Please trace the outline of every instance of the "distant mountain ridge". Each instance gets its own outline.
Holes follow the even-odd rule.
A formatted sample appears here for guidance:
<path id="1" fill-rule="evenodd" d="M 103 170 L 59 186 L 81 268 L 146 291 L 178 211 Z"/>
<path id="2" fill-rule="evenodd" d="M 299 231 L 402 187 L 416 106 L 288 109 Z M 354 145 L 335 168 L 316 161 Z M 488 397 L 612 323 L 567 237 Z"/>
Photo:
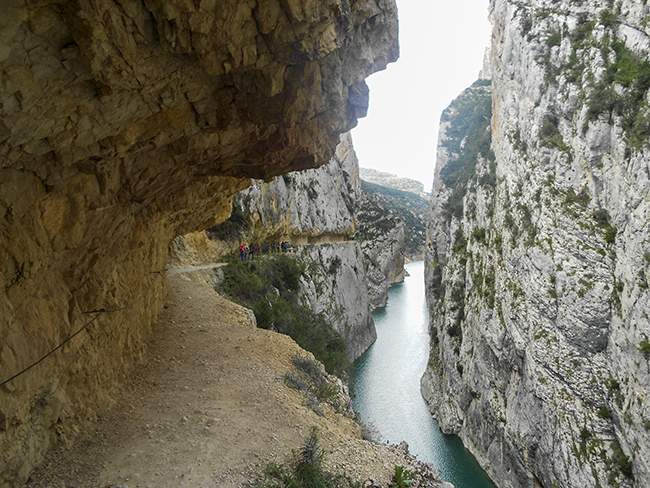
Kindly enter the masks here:
<path id="1" fill-rule="evenodd" d="M 413 193 L 427 200 L 428 201 L 430 194 L 424 191 L 424 184 L 421 182 L 410 178 L 402 177 L 389 173 L 367 168 L 359 168 L 361 179 L 370 183 Z"/>

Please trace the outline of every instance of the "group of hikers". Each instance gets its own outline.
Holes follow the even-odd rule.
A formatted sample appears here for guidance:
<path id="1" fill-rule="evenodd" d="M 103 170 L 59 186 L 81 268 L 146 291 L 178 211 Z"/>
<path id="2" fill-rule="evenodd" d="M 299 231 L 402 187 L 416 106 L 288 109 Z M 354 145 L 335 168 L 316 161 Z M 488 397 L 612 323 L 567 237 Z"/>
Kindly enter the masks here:
<path id="1" fill-rule="evenodd" d="M 289 248 L 289 243 L 285 241 L 277 242 L 272 243 L 264 242 L 263 244 L 255 243 L 249 243 L 251 244 L 244 243 L 240 244 L 240 255 L 242 262 L 246 262 L 248 260 L 254 260 L 256 254 L 263 254 L 287 252 Z"/>

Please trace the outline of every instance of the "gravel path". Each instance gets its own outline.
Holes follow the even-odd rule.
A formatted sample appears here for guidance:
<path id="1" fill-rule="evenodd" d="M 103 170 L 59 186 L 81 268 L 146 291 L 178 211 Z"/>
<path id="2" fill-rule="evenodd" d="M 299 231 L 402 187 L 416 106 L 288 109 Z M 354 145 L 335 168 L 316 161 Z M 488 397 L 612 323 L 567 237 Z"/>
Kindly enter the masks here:
<path id="1" fill-rule="evenodd" d="M 303 405 L 304 394 L 284 385 L 283 376 L 292 369 L 291 358 L 304 352 L 287 336 L 253 327 L 250 316 L 251 312 L 221 298 L 209 287 L 177 274 L 167 278 L 166 306 L 156 325 L 144 360 L 134 370 L 113 407 L 102 413 L 96 421 L 86 424 L 77 438 L 49 454 L 45 462 L 32 476 L 29 487 L 109 488 L 114 487 L 242 487 L 258 476 L 269 461 L 288 462 L 292 449 L 299 448 L 314 425 L 318 428 L 328 468 L 343 471 L 368 486 L 388 486 L 395 465 L 413 465 L 413 459 L 396 447 L 377 445 L 358 439 L 359 428 L 352 420 L 325 407 L 325 418 Z"/>

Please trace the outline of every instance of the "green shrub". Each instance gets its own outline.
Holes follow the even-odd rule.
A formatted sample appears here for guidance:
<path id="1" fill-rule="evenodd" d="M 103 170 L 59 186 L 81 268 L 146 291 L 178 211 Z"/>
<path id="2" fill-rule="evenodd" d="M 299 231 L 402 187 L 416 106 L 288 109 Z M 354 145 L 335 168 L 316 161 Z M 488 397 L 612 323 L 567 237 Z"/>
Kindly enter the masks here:
<path id="1" fill-rule="evenodd" d="M 597 413 L 597 417 L 604 419 L 608 419 L 612 418 L 612 415 L 610 411 L 607 406 L 602 406 L 598 409 Z"/>
<path id="2" fill-rule="evenodd" d="M 619 391 L 620 389 L 620 383 L 614 378 L 610 378 L 606 380 L 605 381 L 605 385 L 610 392 Z"/>
<path id="3" fill-rule="evenodd" d="M 270 302 L 266 300 L 259 300 L 254 304 L 252 309 L 256 318 L 256 323 L 259 328 L 268 329 L 272 329 L 274 321 L 273 320 L 274 316 L 272 307 Z"/>
<path id="4" fill-rule="evenodd" d="M 603 209 L 600 209 L 593 213 L 593 217 L 597 224 L 602 227 L 606 227 L 610 222 L 610 216 L 607 210 Z"/>
<path id="5" fill-rule="evenodd" d="M 558 31 L 555 31 L 551 32 L 546 41 L 546 45 L 550 48 L 554 47 L 555 46 L 559 46 L 561 43 L 562 37 L 560 32 Z"/>
<path id="6" fill-rule="evenodd" d="M 448 335 L 451 337 L 461 337 L 462 335 L 462 331 L 460 323 L 460 321 L 456 321 L 456 322 L 447 328 Z"/>
<path id="7" fill-rule="evenodd" d="M 616 469 L 617 468 L 620 473 L 629 478 L 633 478 L 633 467 L 632 463 L 630 459 L 622 450 L 618 441 L 612 441 L 611 445 L 613 453 L 611 461 Z"/>
<path id="8" fill-rule="evenodd" d="M 600 14 L 599 19 L 601 24 L 607 27 L 613 27 L 617 22 L 617 16 L 615 12 L 613 12 L 609 9 L 604 9 Z"/>
<path id="9" fill-rule="evenodd" d="M 616 237 L 617 231 L 616 227 L 612 226 L 610 222 L 610 216 L 607 210 L 601 209 L 592 214 L 592 216 L 596 222 L 598 226 L 604 229 L 603 237 L 606 242 L 610 244 L 614 243 Z"/>
<path id="10" fill-rule="evenodd" d="M 339 269 L 341 268 L 342 262 L 339 256 L 335 256 L 330 262 L 328 270 L 329 270 L 329 274 L 332 275 L 336 274 Z"/>
<path id="11" fill-rule="evenodd" d="M 224 279 L 219 291 L 225 293 L 234 301 L 253 310 L 259 328 L 273 329 L 290 336 L 303 348 L 313 353 L 316 358 L 324 364 L 327 371 L 344 378 L 350 373 L 351 365 L 347 357 L 345 344 L 342 338 L 326 320 L 322 314 L 317 314 L 299 303 L 298 293 L 300 286 L 300 279 L 306 268 L 297 258 L 281 254 L 258 260 L 253 263 L 244 263 L 234 258 L 227 259 L 228 265 L 222 268 L 224 272 Z"/>
<path id="12" fill-rule="evenodd" d="M 453 252 L 456 253 L 465 251 L 467 246 L 467 241 L 463 234 L 463 230 L 460 228 L 455 231 L 454 241 Z"/>
<path id="13" fill-rule="evenodd" d="M 650 357 L 650 341 L 647 340 L 643 340 L 639 342 L 638 350 L 647 358 Z"/>
<path id="14" fill-rule="evenodd" d="M 609 225 L 604 231 L 603 237 L 606 243 L 612 244 L 615 243 L 617 232 L 617 231 L 616 227 Z"/>
<path id="15" fill-rule="evenodd" d="M 648 120 L 648 106 L 645 98 L 650 85 L 650 61 L 641 57 L 628 48 L 623 41 L 614 40 L 610 42 L 605 42 L 602 47 L 603 57 L 607 62 L 604 76 L 595 86 L 589 98 L 589 119 L 593 120 L 603 113 L 615 114 L 622 117 L 622 126 L 629 142 L 634 149 L 638 149 L 647 142 L 647 138 L 650 133 L 650 124 Z M 616 83 L 626 88 L 622 94 L 618 94 L 613 87 Z M 615 62 L 609 62 L 611 50 L 615 55 Z"/>
<path id="16" fill-rule="evenodd" d="M 325 454 L 320 446 L 316 427 L 313 427 L 310 437 L 304 439 L 304 444 L 298 453 L 294 451 L 294 457 L 289 467 L 271 461 L 267 466 L 264 474 L 276 481 L 269 483 L 260 482 L 253 485 L 257 488 L 356 488 L 360 486 L 345 475 L 331 473 L 324 470 L 323 465 Z"/>
<path id="17" fill-rule="evenodd" d="M 487 244 L 486 239 L 486 232 L 485 228 L 475 228 L 472 232 L 472 238 L 476 241 L 480 243 L 485 245 Z"/>
<path id="18" fill-rule="evenodd" d="M 393 478 L 393 483 L 391 484 L 391 488 L 405 488 L 409 487 L 413 484 L 414 480 L 414 473 L 413 473 L 401 466 L 395 466 Z"/>

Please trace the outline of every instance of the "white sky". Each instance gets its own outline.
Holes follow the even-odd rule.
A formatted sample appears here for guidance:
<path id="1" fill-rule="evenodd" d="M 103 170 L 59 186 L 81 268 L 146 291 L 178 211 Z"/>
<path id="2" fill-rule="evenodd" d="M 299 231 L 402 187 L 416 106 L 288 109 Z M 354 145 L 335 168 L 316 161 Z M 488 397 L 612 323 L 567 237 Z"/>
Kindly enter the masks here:
<path id="1" fill-rule="evenodd" d="M 476 81 L 482 66 L 484 52 L 490 41 L 490 26 L 487 18 L 489 0 L 397 0 L 399 12 L 400 46 L 400 59 L 385 70 L 366 79 L 370 89 L 370 105 L 367 117 L 359 120 L 358 126 L 351 131 L 360 166 L 415 179 L 424 183 L 424 190 L 429 192 L 432 187 L 440 113 L 466 88 Z"/>

